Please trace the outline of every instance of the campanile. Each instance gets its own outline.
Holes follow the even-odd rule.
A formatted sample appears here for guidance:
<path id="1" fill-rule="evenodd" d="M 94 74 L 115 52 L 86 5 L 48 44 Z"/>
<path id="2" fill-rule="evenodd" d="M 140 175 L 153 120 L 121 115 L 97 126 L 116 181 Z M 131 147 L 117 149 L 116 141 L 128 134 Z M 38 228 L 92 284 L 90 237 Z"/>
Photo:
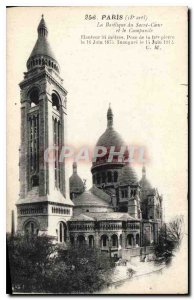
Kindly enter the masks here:
<path id="1" fill-rule="evenodd" d="M 65 142 L 66 100 L 67 92 L 63 86 L 63 81 L 60 75 L 60 66 L 52 50 L 48 40 L 48 29 L 43 16 L 42 17 L 38 27 L 38 37 L 35 45 L 27 61 L 27 72 L 25 72 L 23 81 L 19 84 L 21 91 L 21 135 L 20 158 L 19 166 L 20 170 L 20 198 L 17 202 L 17 231 L 23 233 L 42 234 L 46 234 L 57 237 L 59 242 L 65 241 L 68 237 L 67 227 L 66 223 L 72 215 L 72 211 L 73 203 L 66 194 L 65 179 L 65 161 L 59 162 L 60 151 Z M 45 154 L 48 149 L 50 154 L 56 160 L 50 163 L 45 158 Z"/>

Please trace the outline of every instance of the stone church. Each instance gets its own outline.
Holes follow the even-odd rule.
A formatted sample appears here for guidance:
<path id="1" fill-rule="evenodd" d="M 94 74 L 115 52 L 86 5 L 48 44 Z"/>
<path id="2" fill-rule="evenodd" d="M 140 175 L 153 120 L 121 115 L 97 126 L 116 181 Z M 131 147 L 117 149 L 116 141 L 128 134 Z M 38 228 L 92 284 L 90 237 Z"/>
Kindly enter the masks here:
<path id="1" fill-rule="evenodd" d="M 110 163 L 105 155 L 92 163 L 91 174 L 94 185 L 87 191 L 83 181 L 79 176 L 76 162 L 73 163 L 73 173 L 69 180 L 69 194 L 66 193 L 65 178 L 65 162 L 59 162 L 60 151 L 65 143 L 65 127 L 67 115 L 67 92 L 63 85 L 63 80 L 60 75 L 60 67 L 48 41 L 48 30 L 43 15 L 38 27 L 38 37 L 35 45 L 27 61 L 27 70 L 24 74 L 24 80 L 19 84 L 21 91 L 21 140 L 19 166 L 20 172 L 20 197 L 16 204 L 17 208 L 17 233 L 37 234 L 39 235 L 46 234 L 55 238 L 59 243 L 79 245 L 84 243 L 92 247 L 97 247 L 113 256 L 126 257 L 140 255 L 143 248 L 151 246 L 157 243 L 159 229 L 162 223 L 162 198 L 157 189 L 152 187 L 146 175 L 146 167 L 142 167 L 142 178 L 139 180 L 133 167 L 129 163 L 121 162 L 115 156 Z M 114 128 L 113 124 L 114 118 L 112 110 L 109 106 L 107 113 L 107 128 L 95 145 L 105 147 L 109 151 L 112 145 L 118 150 L 125 144 L 121 136 Z M 53 151 L 55 158 L 54 164 L 45 161 L 45 150 L 51 145 L 56 146 Z"/>

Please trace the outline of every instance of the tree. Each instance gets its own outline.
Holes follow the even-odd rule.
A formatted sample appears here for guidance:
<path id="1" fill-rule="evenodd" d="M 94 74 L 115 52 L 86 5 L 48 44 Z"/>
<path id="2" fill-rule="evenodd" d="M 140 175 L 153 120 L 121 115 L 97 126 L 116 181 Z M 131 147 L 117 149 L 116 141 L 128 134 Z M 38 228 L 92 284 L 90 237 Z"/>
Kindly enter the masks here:
<path id="1" fill-rule="evenodd" d="M 176 246 L 179 246 L 181 242 L 183 235 L 183 227 L 184 223 L 183 216 L 177 216 L 177 217 L 172 220 L 172 221 L 167 224 L 167 229 L 166 227 L 167 233 L 167 235 L 168 239 L 172 241 L 178 245 Z"/>
<path id="2" fill-rule="evenodd" d="M 179 246 L 181 242 L 183 235 L 183 218 L 182 216 L 178 216 L 171 221 L 172 222 L 166 223 L 161 227 L 159 234 L 159 238 L 158 243 L 155 247 L 156 262 L 169 264 L 171 261 L 175 251 Z"/>
<path id="3" fill-rule="evenodd" d="M 60 249 L 58 257 L 59 265 L 62 261 L 65 266 L 65 270 L 64 274 L 61 274 L 61 281 L 63 281 L 62 292 L 72 293 L 92 293 L 98 291 L 110 283 L 111 279 L 112 270 L 114 266 L 110 258 L 106 255 L 102 253 L 97 248 L 91 248 L 86 245 L 80 246 L 71 246 L 67 249 Z M 59 286 L 59 280 L 58 283 Z"/>
<path id="4" fill-rule="evenodd" d="M 55 260 L 56 246 L 53 242 L 52 239 L 46 236 L 36 237 L 38 236 L 27 236 L 29 235 L 21 236 L 22 235 L 11 236 L 7 235 L 7 241 L 9 256 L 11 278 L 13 291 L 22 292 L 42 292 L 46 284 L 45 279 L 46 278 L 45 274 L 51 269 L 54 264 Z"/>
<path id="5" fill-rule="evenodd" d="M 73 246 L 65 247 L 61 245 L 54 243 L 52 239 L 46 236 L 23 236 L 18 235 L 7 237 L 12 286 L 14 292 L 39 293 L 89 293 L 93 293 L 100 290 L 110 282 L 112 270 L 114 266 L 109 257 L 103 254 L 98 250 L 94 248 L 90 248 L 86 245 L 77 247 Z"/>

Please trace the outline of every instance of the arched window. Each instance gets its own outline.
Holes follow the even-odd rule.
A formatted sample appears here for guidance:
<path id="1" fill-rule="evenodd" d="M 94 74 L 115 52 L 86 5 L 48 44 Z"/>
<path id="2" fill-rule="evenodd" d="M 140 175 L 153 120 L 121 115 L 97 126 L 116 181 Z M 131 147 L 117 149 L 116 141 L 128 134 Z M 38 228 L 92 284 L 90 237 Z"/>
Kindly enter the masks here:
<path id="1" fill-rule="evenodd" d="M 24 230 L 25 234 L 36 235 L 38 234 L 39 228 L 37 224 L 36 225 L 35 221 L 30 221 L 26 223 L 24 227 Z"/>
<path id="2" fill-rule="evenodd" d="M 130 247 L 134 246 L 134 238 L 132 234 L 128 234 L 127 237 L 127 246 L 131 246 Z"/>
<path id="3" fill-rule="evenodd" d="M 78 245 L 84 245 L 85 243 L 85 237 L 83 235 L 79 235 L 77 238 L 77 241 Z"/>
<path id="4" fill-rule="evenodd" d="M 59 224 L 58 237 L 58 241 L 61 243 L 65 242 L 67 237 L 67 227 L 65 223 L 64 222 L 60 222 Z"/>
<path id="5" fill-rule="evenodd" d="M 101 247 L 107 247 L 108 245 L 108 236 L 104 235 L 102 235 L 101 240 Z"/>
<path id="6" fill-rule="evenodd" d="M 60 121 L 55 118 L 52 118 L 53 122 L 53 144 L 57 147 L 54 152 L 55 158 L 54 166 L 55 182 L 55 187 L 58 189 L 62 188 L 61 187 L 61 176 L 59 160 L 60 156 L 60 151 L 62 144 L 62 129 Z M 55 105 L 54 103 L 53 101 L 53 105 Z"/>
<path id="7" fill-rule="evenodd" d="M 112 181 L 112 174 L 109 170 L 107 174 L 108 179 L 108 183 L 111 183 Z"/>
<path id="8" fill-rule="evenodd" d="M 28 124 L 29 138 L 28 145 L 29 165 L 29 172 L 30 178 L 29 176 L 28 186 L 29 190 L 33 187 L 38 186 L 39 184 L 39 175 L 38 177 L 39 171 L 39 116 L 37 112 L 36 115 L 30 116 L 28 119 Z"/>
<path id="9" fill-rule="evenodd" d="M 32 107 L 37 106 L 39 103 L 39 92 L 37 88 L 36 88 L 32 89 L 32 90 L 29 95 L 30 101 L 31 108 Z"/>
<path id="10" fill-rule="evenodd" d="M 118 247 L 118 238 L 116 234 L 112 235 L 111 239 L 112 243 L 112 247 Z"/>
<path id="11" fill-rule="evenodd" d="M 88 237 L 89 247 L 93 248 L 94 246 L 94 237 L 91 235 Z"/>
<path id="12" fill-rule="evenodd" d="M 31 221 L 30 225 L 31 229 L 30 227 L 31 230 L 31 233 L 34 234 L 34 223 L 32 222 Z"/>
<path id="13" fill-rule="evenodd" d="M 54 92 L 52 95 L 52 104 L 53 108 L 57 110 L 58 112 L 60 107 L 60 102 L 58 97 Z"/>
<path id="14" fill-rule="evenodd" d="M 102 183 L 106 183 L 106 175 L 104 171 L 102 174 Z"/>
<path id="15" fill-rule="evenodd" d="M 129 197 L 128 196 L 128 192 L 127 188 L 124 192 L 125 198 Z"/>
<path id="16" fill-rule="evenodd" d="M 118 172 L 115 171 L 114 174 L 114 182 L 117 182 L 118 178 Z"/>
<path id="17" fill-rule="evenodd" d="M 119 239 L 120 241 L 120 245 L 122 248 L 122 234 L 121 234 Z"/>
<path id="18" fill-rule="evenodd" d="M 136 234 L 136 245 L 140 246 L 139 245 L 140 239 L 139 234 Z"/>
<path id="19" fill-rule="evenodd" d="M 97 174 L 97 184 L 100 184 L 100 179 L 101 179 L 99 174 Z"/>

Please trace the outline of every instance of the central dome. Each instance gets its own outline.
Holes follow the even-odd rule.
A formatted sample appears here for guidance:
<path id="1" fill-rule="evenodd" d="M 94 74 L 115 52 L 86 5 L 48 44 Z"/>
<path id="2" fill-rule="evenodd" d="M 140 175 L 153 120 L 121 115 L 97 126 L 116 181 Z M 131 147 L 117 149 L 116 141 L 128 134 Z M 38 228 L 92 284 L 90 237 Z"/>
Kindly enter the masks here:
<path id="1" fill-rule="evenodd" d="M 112 147 L 110 146 L 120 147 L 124 145 L 126 145 L 125 144 L 122 138 L 119 133 L 112 128 L 107 128 L 105 132 L 101 135 L 97 142 L 96 146 L 97 146 Z"/>
<path id="2" fill-rule="evenodd" d="M 114 165 L 118 167 L 116 168 L 120 168 L 126 163 L 124 163 L 128 158 L 128 151 L 126 143 L 124 141 L 121 136 L 113 127 L 113 114 L 112 110 L 109 105 L 109 107 L 107 113 L 107 127 L 104 133 L 101 135 L 96 144 L 96 147 L 105 147 L 106 149 L 106 154 L 103 155 L 96 158 L 94 157 L 97 160 L 94 160 L 92 164 L 92 168 L 98 167 L 106 164 L 108 166 Z M 96 152 L 100 154 L 101 149 L 100 148 L 96 150 L 98 151 Z M 121 156 L 118 155 L 119 151 L 121 154 Z M 115 154 L 113 153 L 116 152 Z"/>

